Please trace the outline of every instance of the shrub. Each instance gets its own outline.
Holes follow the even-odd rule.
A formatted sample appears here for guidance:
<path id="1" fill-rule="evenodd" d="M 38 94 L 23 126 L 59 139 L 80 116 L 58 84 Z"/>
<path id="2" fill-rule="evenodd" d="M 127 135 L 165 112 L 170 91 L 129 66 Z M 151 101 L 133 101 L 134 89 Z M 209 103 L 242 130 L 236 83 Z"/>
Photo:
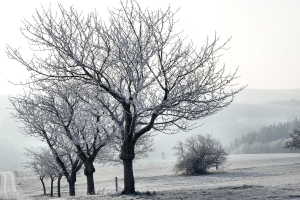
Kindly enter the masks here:
<path id="1" fill-rule="evenodd" d="M 208 134 L 204 136 L 202 135 L 190 136 L 184 143 L 180 141 L 174 146 L 175 152 L 176 157 L 177 155 L 177 162 L 175 165 L 175 172 L 182 172 L 188 174 L 201 174 L 206 173 L 208 169 L 215 166 L 217 170 L 219 166 L 225 163 L 228 154 L 226 152 L 219 140 L 212 137 L 212 136 Z"/>

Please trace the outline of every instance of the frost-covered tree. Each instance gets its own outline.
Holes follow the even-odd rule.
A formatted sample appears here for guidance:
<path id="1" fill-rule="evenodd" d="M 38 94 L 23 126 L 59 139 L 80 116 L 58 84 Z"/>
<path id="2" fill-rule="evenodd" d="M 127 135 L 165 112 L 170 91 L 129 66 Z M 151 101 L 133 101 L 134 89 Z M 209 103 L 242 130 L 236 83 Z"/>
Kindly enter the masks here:
<path id="1" fill-rule="evenodd" d="M 47 178 L 46 168 L 42 165 L 44 164 L 38 161 L 40 160 L 31 159 L 33 160 L 28 161 L 24 163 L 23 164 L 24 167 L 30 169 L 36 173 L 39 177 L 39 180 L 41 181 L 43 188 L 43 192 L 45 196 L 46 194 L 46 189 L 44 181 L 45 178 Z"/>
<path id="2" fill-rule="evenodd" d="M 225 163 L 228 154 L 226 152 L 219 140 L 215 139 L 210 135 L 195 135 L 197 136 L 192 136 L 186 139 L 185 143 L 180 141 L 174 146 L 175 152 L 176 157 L 177 155 L 177 162 L 175 165 L 175 172 L 182 172 L 188 174 L 199 174 L 206 173 L 209 168 L 214 167 L 218 168 L 220 166 Z"/>
<path id="3" fill-rule="evenodd" d="M 110 118 L 109 124 L 114 125 L 117 129 L 122 143 L 119 156 L 123 163 L 124 169 L 124 189 L 123 194 L 130 194 L 135 193 L 135 186 L 132 163 L 135 156 L 135 148 L 138 141 L 146 134 L 152 131 L 167 133 L 172 133 L 182 130 L 186 131 L 193 128 L 191 121 L 204 118 L 221 110 L 232 102 L 234 95 L 241 91 L 243 87 L 233 91 L 225 90 L 226 87 L 235 85 L 234 81 L 238 78 L 236 69 L 232 72 L 225 72 L 224 66 L 219 67 L 217 63 L 228 41 L 219 44 L 219 38 L 215 35 L 211 40 L 207 39 L 201 47 L 187 42 L 180 32 L 175 31 L 176 20 L 175 16 L 176 12 L 172 12 L 170 8 L 153 10 L 142 9 L 136 0 L 120 1 L 120 7 L 109 10 L 110 14 L 109 20 L 101 22 L 97 12 L 93 12 L 84 17 L 72 7 L 68 10 L 59 5 L 59 12 L 54 14 L 51 9 L 38 11 L 33 18 L 33 22 L 25 21 L 22 32 L 36 51 L 34 56 L 29 60 L 25 59 L 18 49 L 7 46 L 7 53 L 9 58 L 17 60 L 29 70 L 35 81 L 44 81 L 56 79 L 61 81 L 75 79 L 88 84 L 98 86 L 99 104 Z"/>
<path id="4" fill-rule="evenodd" d="M 40 179 L 42 181 L 44 192 L 45 195 L 46 193 L 45 186 L 43 182 L 43 179 L 45 176 L 50 178 L 51 182 L 50 186 L 50 197 L 53 197 L 53 183 L 55 179 L 58 179 L 57 190 L 58 188 L 58 195 L 60 198 L 60 181 L 63 174 L 62 168 L 61 168 L 55 160 L 55 158 L 50 150 L 43 147 L 40 148 L 36 149 L 30 148 L 32 149 L 25 148 L 26 150 L 25 155 L 31 159 L 31 160 L 25 163 L 25 166 L 32 169 L 37 173 L 37 172 L 41 174 Z M 38 169 L 36 168 L 38 165 Z"/>
<path id="5" fill-rule="evenodd" d="M 37 136 L 45 140 L 52 151 L 58 158 L 58 164 L 65 164 L 65 168 L 71 169 L 67 176 L 73 184 L 76 180 L 76 174 L 71 171 L 78 172 L 83 162 L 84 166 L 84 173 L 87 177 L 87 194 L 95 194 L 93 175 L 95 171 L 94 164 L 95 159 L 102 164 L 108 162 L 115 163 L 119 161 L 116 154 L 120 150 L 121 141 L 119 137 L 115 135 L 116 129 L 104 118 L 105 114 L 96 102 L 98 96 L 91 87 L 80 86 L 77 82 L 70 81 L 64 84 L 58 84 L 61 82 L 55 82 L 44 84 L 42 83 L 31 85 L 25 96 L 13 97 L 10 98 L 15 110 L 17 111 L 14 117 L 22 121 L 25 125 L 22 129 L 22 133 Z M 146 157 L 152 146 L 152 140 L 151 135 L 147 134 L 137 143 L 138 157 Z M 62 156 L 74 154 L 77 154 L 76 161 L 72 162 L 72 155 L 69 160 L 74 167 L 66 167 L 68 161 L 64 160 Z M 74 184 L 70 186 L 70 195 L 75 195 Z M 102 149 L 108 142 L 110 147 Z"/>
<path id="6" fill-rule="evenodd" d="M 284 144 L 283 148 L 293 149 L 291 150 L 296 149 L 300 150 L 300 129 L 298 128 L 299 129 L 294 129 L 289 135 L 289 136 Z"/>
<path id="7" fill-rule="evenodd" d="M 57 179 L 58 182 L 57 185 L 58 196 L 60 197 L 61 196 L 60 191 L 60 183 L 63 172 L 61 168 L 56 161 L 55 158 L 50 151 L 45 149 L 41 149 L 41 161 L 46 168 L 47 169 L 46 172 L 51 181 L 50 184 L 50 197 L 53 197 L 53 184 L 56 179 Z"/>
<path id="8" fill-rule="evenodd" d="M 91 108 L 89 102 L 91 99 L 86 96 L 88 89 L 87 87 L 82 87 L 77 83 L 69 81 L 68 83 L 62 84 L 57 84 L 56 82 L 31 85 L 29 101 L 31 99 L 34 109 L 28 117 L 37 120 L 42 120 L 34 118 L 43 117 L 45 124 L 43 127 L 45 132 L 51 134 L 52 138 L 49 138 L 51 146 L 56 145 L 66 150 L 70 150 L 70 145 L 75 147 L 73 149 L 78 156 L 78 157 L 84 165 L 84 173 L 87 178 L 87 194 L 95 194 L 94 185 L 93 174 L 95 170 L 93 163 L 100 149 L 106 145 L 107 141 L 114 132 L 113 127 L 103 119 L 102 112 L 101 112 L 95 108 Z M 24 111 L 28 105 L 23 105 L 17 110 L 13 99 L 12 101 L 14 106 L 18 114 L 17 118 L 24 117 Z M 36 126 L 36 121 L 32 120 L 30 125 Z M 20 98 L 14 98 L 14 100 L 20 100 Z M 100 124 L 100 119 L 102 124 Z"/>
<path id="9" fill-rule="evenodd" d="M 25 125 L 19 129 L 23 134 L 36 137 L 41 140 L 46 142 L 52 153 L 56 162 L 61 169 L 69 184 L 69 193 L 71 196 L 75 196 L 75 188 L 76 176 L 78 172 L 83 164 L 80 160 L 78 156 L 74 152 L 74 148 L 70 142 L 61 134 L 61 131 L 57 125 L 51 123 L 49 116 L 49 113 L 45 112 L 42 107 L 40 107 L 39 99 L 35 99 L 33 94 L 28 95 L 15 97 L 11 97 L 10 100 L 13 105 L 14 112 L 13 116 L 20 121 Z M 37 164 L 34 160 L 28 164 L 29 166 L 36 165 L 36 167 L 40 167 L 39 162 Z M 44 176 L 40 176 L 42 177 L 41 181 L 43 180 Z M 33 152 L 30 153 L 34 156 Z M 44 167 L 40 168 L 44 170 Z"/>

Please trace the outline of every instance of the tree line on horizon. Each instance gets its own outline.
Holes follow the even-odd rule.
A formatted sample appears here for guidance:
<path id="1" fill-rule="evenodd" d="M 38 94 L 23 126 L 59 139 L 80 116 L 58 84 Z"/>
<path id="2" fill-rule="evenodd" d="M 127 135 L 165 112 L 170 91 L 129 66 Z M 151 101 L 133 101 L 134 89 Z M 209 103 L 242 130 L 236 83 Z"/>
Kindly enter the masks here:
<path id="1" fill-rule="evenodd" d="M 265 105 L 280 106 L 296 107 L 300 107 L 300 100 L 294 99 L 290 99 L 288 100 L 278 100 L 270 101 L 264 104 L 267 104 Z"/>
<path id="2" fill-rule="evenodd" d="M 299 150 L 294 150 L 283 148 L 288 139 L 291 132 L 300 127 L 300 121 L 296 117 L 293 121 L 283 122 L 285 123 L 274 124 L 267 126 L 263 126 L 257 131 L 252 131 L 247 134 L 235 139 L 230 145 L 227 149 L 228 153 L 233 154 L 245 154 L 268 153 L 291 153 L 300 152 Z"/>

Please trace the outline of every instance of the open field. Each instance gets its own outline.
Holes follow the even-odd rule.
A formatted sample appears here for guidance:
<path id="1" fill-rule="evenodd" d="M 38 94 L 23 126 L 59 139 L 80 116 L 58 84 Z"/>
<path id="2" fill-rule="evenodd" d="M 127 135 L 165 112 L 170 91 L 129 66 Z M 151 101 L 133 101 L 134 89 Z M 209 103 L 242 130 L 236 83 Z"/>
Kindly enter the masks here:
<path id="1" fill-rule="evenodd" d="M 107 167 L 102 167 L 98 166 L 94 177 L 96 190 L 98 195 L 94 196 L 86 196 L 86 188 L 84 175 L 79 175 L 76 185 L 76 197 L 68 197 L 68 189 L 66 180 L 62 180 L 62 200 L 67 199 L 100 199 L 134 199 L 300 199 L 300 154 L 242 154 L 238 155 L 229 155 L 228 164 L 226 168 L 217 171 L 212 169 L 210 174 L 199 176 L 188 176 L 175 174 L 173 170 L 175 159 L 173 158 L 144 160 L 134 164 L 136 183 L 136 190 L 142 193 L 142 195 L 130 196 L 120 196 L 116 194 L 115 187 L 115 177 L 118 177 L 119 192 L 123 188 L 122 167 L 117 167 L 113 166 Z M 15 171 L 18 192 L 25 199 L 49 199 L 49 195 L 45 196 L 42 195 L 42 185 L 36 176 L 31 171 Z M 50 180 L 46 180 L 47 192 L 50 193 Z M 144 194 L 149 190 L 150 194 Z"/>

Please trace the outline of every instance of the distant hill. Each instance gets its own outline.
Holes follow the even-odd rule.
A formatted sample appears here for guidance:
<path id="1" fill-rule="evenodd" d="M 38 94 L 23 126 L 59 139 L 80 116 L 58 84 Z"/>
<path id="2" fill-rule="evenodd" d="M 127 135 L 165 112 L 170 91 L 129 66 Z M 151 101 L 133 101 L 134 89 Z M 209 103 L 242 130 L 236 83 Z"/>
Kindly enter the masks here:
<path id="1" fill-rule="evenodd" d="M 168 156 L 173 156 L 174 152 L 172 148 L 176 143 L 177 141 L 182 140 L 191 135 L 198 134 L 204 134 L 208 133 L 219 139 L 223 145 L 228 147 L 235 139 L 254 131 L 259 131 L 264 126 L 288 122 L 293 120 L 296 118 L 300 119 L 300 106 L 294 105 L 288 102 L 300 101 L 300 89 L 286 90 L 270 90 L 246 89 L 236 95 L 233 103 L 219 112 L 202 120 L 194 122 L 201 126 L 187 133 L 183 132 L 173 135 L 158 134 L 155 138 L 155 145 L 156 151 L 151 154 L 154 156 L 160 156 L 162 151 Z"/>
<path id="2" fill-rule="evenodd" d="M 289 100 L 280 100 L 267 102 L 266 105 L 280 106 L 291 107 L 300 107 L 300 100 L 291 99 Z"/>
<path id="3" fill-rule="evenodd" d="M 277 101 L 294 99 L 295 100 L 300 100 L 300 89 L 245 89 L 239 93 L 235 96 L 234 102 L 236 103 L 247 104 L 263 104 L 272 101 Z"/>
<path id="4" fill-rule="evenodd" d="M 300 107 L 288 106 L 283 106 L 260 104 L 246 104 L 232 103 L 231 105 L 218 113 L 196 122 L 199 126 L 199 127 L 188 132 L 183 132 L 173 135 L 158 134 L 155 138 L 155 146 L 156 150 L 152 155 L 159 156 L 163 151 L 168 156 L 173 156 L 173 151 L 172 147 L 176 144 L 177 141 L 182 140 L 191 135 L 198 134 L 204 134 L 208 133 L 219 139 L 223 145 L 228 147 L 236 138 L 240 138 L 251 132 L 259 131 L 263 127 L 281 123 L 285 123 L 293 120 L 296 118 L 300 119 Z"/>
<path id="5" fill-rule="evenodd" d="M 283 144 L 285 143 L 286 139 L 291 131 L 296 128 L 300 127 L 300 120 L 296 119 L 290 122 L 280 123 L 276 125 L 275 124 L 267 126 L 263 126 L 259 131 L 252 131 L 247 134 L 235 139 L 235 141 L 231 143 L 228 149 L 228 153 L 240 153 L 244 154 L 263 153 L 280 153 L 299 152 L 299 150 L 295 151 L 288 149 L 283 148 Z"/>
<path id="6" fill-rule="evenodd" d="M 173 156 L 174 152 L 172 148 L 178 140 L 183 140 L 190 135 L 199 134 L 204 134 L 208 133 L 213 135 L 214 137 L 219 138 L 223 145 L 228 147 L 235 139 L 254 131 L 258 131 L 261 127 L 290 121 L 296 118 L 300 119 L 300 107 L 285 103 L 284 107 L 281 103 L 275 103 L 293 100 L 300 101 L 300 89 L 288 90 L 268 90 L 246 89 L 235 96 L 234 102 L 231 105 L 219 112 L 202 120 L 194 121 L 199 127 L 187 133 L 185 132 L 180 132 L 174 135 L 158 134 L 154 137 L 155 144 L 154 145 L 156 150 L 149 155 L 156 157 L 161 155 L 162 151 L 168 156 Z M 15 158 L 17 159 L 12 159 L 10 163 L 7 163 L 8 166 L 13 166 L 17 163 L 19 167 L 23 157 L 22 153 L 24 147 L 33 145 L 36 146 L 41 143 L 37 139 L 30 137 L 24 137 L 17 128 L 23 124 L 15 122 L 15 119 L 12 119 L 10 113 L 12 110 L 5 109 L 11 106 L 7 96 L 0 95 L 0 152 L 14 152 Z M 0 159 L 3 160 L 8 153 L 0 153 Z"/>

